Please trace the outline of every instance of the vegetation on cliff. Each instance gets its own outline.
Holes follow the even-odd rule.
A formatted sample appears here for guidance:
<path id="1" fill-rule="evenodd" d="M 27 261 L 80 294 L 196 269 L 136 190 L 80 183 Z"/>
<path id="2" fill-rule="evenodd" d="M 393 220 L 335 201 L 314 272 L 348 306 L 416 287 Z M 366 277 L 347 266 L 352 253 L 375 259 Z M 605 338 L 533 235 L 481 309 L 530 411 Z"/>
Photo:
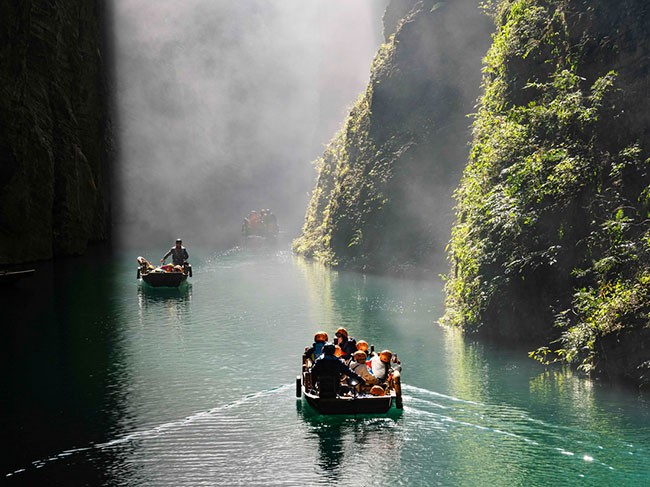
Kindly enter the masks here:
<path id="1" fill-rule="evenodd" d="M 471 157 L 457 192 L 457 217 L 449 250 L 451 270 L 446 286 L 448 307 L 444 322 L 507 342 L 522 342 L 537 348 L 531 355 L 543 361 L 566 360 L 585 371 L 650 384 L 650 161 L 650 102 L 646 97 L 650 83 L 650 6 L 642 0 L 620 2 L 561 0 L 504 0 L 490 3 L 498 28 L 484 66 L 484 91 L 475 121 Z"/>
<path id="2" fill-rule="evenodd" d="M 104 9 L 103 2 L 77 0 L 68 2 L 3 2 L 0 8 L 0 173 L 0 265 L 49 258 L 58 254 L 76 254 L 84 251 L 88 241 L 105 239 L 109 233 L 108 168 L 109 149 L 108 132 L 108 106 L 106 84 L 105 33 L 103 29 Z"/>
<path id="3" fill-rule="evenodd" d="M 453 2 L 393 0 L 384 18 L 387 32 L 395 31 L 380 48 L 371 68 L 371 78 L 366 92 L 360 97 L 343 126 L 317 162 L 318 180 L 307 213 L 302 235 L 294 243 L 294 251 L 330 264 L 369 271 L 390 272 L 431 268 L 438 255 L 442 255 L 451 224 L 451 188 L 455 185 L 468 154 L 469 122 L 466 117 L 478 97 L 480 81 L 480 60 L 486 51 L 492 27 L 487 17 L 480 11 L 476 0 L 465 0 Z"/>

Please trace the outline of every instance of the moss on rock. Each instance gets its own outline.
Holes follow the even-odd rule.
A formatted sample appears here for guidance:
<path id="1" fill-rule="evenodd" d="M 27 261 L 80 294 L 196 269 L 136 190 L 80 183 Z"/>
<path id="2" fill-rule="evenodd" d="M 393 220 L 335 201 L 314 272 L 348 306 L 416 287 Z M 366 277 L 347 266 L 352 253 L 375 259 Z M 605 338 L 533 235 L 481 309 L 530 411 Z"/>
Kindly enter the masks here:
<path id="1" fill-rule="evenodd" d="M 471 110 L 479 94 L 480 60 L 486 51 L 492 26 L 478 7 L 478 2 L 466 0 L 453 2 L 395 0 L 390 4 L 385 17 L 385 26 L 396 31 L 386 35 L 387 42 L 379 49 L 371 68 L 371 79 L 367 89 L 354 106 L 340 133 L 336 135 L 316 165 L 319 172 L 317 184 L 313 193 L 302 234 L 294 243 L 294 251 L 334 265 L 374 272 L 431 272 L 446 245 L 451 224 L 451 189 L 458 179 L 468 153 L 469 123 L 466 116 Z"/>
<path id="2" fill-rule="evenodd" d="M 650 101 L 646 95 L 650 87 L 650 8 L 644 0 L 623 2 L 555 0 L 507 0 L 492 3 L 498 30 L 486 59 L 484 71 L 484 92 L 476 119 L 470 160 L 456 194 L 458 204 L 450 251 L 452 267 L 447 284 L 447 309 L 444 322 L 507 342 L 523 342 L 538 348 L 531 355 L 543 361 L 566 360 L 587 372 L 644 383 L 647 372 L 650 300 L 647 289 L 650 262 L 648 253 L 650 161 Z"/>

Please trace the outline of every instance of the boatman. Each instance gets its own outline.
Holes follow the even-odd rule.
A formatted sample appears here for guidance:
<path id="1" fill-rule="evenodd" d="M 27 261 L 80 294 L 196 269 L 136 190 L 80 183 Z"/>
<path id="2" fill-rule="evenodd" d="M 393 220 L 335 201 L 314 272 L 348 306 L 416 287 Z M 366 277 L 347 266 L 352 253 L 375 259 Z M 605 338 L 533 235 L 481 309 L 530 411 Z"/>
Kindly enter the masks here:
<path id="1" fill-rule="evenodd" d="M 163 263 L 167 257 L 172 256 L 172 261 L 173 265 L 177 265 L 182 266 L 188 261 L 189 255 L 185 247 L 182 246 L 182 239 L 178 238 L 175 243 L 175 246 L 170 249 L 163 257 L 159 262 Z"/>
<path id="2" fill-rule="evenodd" d="M 364 379 L 354 372 L 340 359 L 335 356 L 335 345 L 328 343 L 323 346 L 323 355 L 317 359 L 311 370 L 312 378 L 315 384 L 326 378 L 332 381 L 335 390 L 331 392 L 337 393 L 339 388 L 341 379 L 345 375 L 363 385 L 365 385 Z M 323 388 L 320 384 L 321 393 L 321 397 L 323 397 Z"/>

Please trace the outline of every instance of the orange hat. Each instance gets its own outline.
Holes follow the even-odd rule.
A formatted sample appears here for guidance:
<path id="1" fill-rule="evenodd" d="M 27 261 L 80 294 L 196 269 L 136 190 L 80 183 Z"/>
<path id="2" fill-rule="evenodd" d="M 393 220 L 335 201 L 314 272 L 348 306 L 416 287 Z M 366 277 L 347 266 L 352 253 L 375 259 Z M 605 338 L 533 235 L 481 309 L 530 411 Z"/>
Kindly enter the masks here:
<path id="1" fill-rule="evenodd" d="M 392 352 L 389 350 L 384 350 L 379 353 L 380 360 L 383 362 L 388 363 L 391 361 L 392 357 Z"/>
<path id="2" fill-rule="evenodd" d="M 370 393 L 371 394 L 377 396 L 383 396 L 385 393 L 384 389 L 380 386 L 379 385 L 375 385 L 371 388 Z"/>
<path id="3" fill-rule="evenodd" d="M 328 340 L 328 335 L 326 332 L 322 331 L 319 331 L 315 333 L 314 337 L 314 341 L 316 342 L 320 341 L 327 342 Z"/>
<path id="4" fill-rule="evenodd" d="M 348 337 L 348 333 L 346 329 L 342 327 L 341 327 L 337 329 L 335 333 L 340 334 L 347 338 Z"/>
<path id="5" fill-rule="evenodd" d="M 339 345 L 336 345 L 334 355 L 338 357 L 344 356 L 343 355 L 344 353 Z"/>

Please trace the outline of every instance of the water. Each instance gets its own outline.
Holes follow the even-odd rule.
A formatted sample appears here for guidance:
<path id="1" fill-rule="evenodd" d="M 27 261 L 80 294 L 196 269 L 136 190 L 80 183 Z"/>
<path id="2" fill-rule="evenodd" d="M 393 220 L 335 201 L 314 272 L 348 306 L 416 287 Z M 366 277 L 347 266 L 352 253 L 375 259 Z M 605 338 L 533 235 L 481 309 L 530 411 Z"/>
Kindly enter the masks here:
<path id="1" fill-rule="evenodd" d="M 136 253 L 122 253 L 111 258 L 77 259 L 42 267 L 35 278 L 3 293 L 2 484 L 16 485 L 194 486 L 199 485 L 550 485 L 641 485 L 650 483 L 650 414 L 647 399 L 629 390 L 587 381 L 562 368 L 548 369 L 526 358 L 523 352 L 506 352 L 468 340 L 435 324 L 442 313 L 442 285 L 332 271 L 277 250 L 215 252 L 190 248 L 194 270 L 191 284 L 178 290 L 153 290 L 136 282 Z M 404 409 L 382 417 L 322 417 L 295 397 L 295 377 L 299 373 L 301 353 L 317 329 L 333 330 L 343 325 L 357 338 L 397 352 L 403 361 Z M 154 261 L 166 248 L 142 254 Z"/>

